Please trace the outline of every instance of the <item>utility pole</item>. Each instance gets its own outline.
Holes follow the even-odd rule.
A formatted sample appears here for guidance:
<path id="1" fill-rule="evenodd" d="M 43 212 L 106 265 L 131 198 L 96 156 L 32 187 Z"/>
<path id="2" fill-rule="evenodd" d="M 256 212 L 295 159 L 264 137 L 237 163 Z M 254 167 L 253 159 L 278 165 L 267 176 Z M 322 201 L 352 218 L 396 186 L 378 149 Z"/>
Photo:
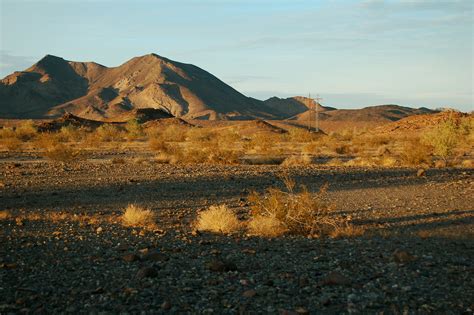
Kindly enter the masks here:
<path id="1" fill-rule="evenodd" d="M 319 107 L 321 107 L 320 101 L 324 100 L 318 96 L 320 95 L 318 93 L 316 97 L 314 100 L 315 100 L 316 112 L 316 129 L 315 127 L 316 132 L 319 132 Z"/>
<path id="2" fill-rule="evenodd" d="M 308 124 L 308 132 L 311 132 L 312 122 L 314 108 L 313 104 L 314 104 L 313 100 L 311 99 L 311 95 L 309 92 L 307 102 L 308 102 L 307 105 L 309 111 Z"/>

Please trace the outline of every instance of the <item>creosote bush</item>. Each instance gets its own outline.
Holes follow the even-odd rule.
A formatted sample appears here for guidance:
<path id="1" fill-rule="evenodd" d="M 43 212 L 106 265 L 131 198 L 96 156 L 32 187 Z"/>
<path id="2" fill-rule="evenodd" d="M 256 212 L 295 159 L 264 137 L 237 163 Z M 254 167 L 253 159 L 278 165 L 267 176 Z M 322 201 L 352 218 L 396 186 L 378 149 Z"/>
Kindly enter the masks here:
<path id="1" fill-rule="evenodd" d="M 133 227 L 137 227 L 148 228 L 152 229 L 156 227 L 156 215 L 152 210 L 142 208 L 136 205 L 130 204 L 125 210 L 121 217 L 123 225 Z"/>
<path id="2" fill-rule="evenodd" d="M 300 192 L 295 190 L 296 183 L 286 175 L 283 179 L 286 187 L 285 190 L 277 188 L 269 188 L 266 193 L 261 194 L 254 192 L 249 197 L 249 201 L 251 205 L 251 221 L 256 220 L 262 222 L 263 218 L 269 220 L 266 224 L 267 227 L 273 227 L 276 231 L 259 232 L 265 236 L 271 235 L 275 236 L 281 233 L 300 234 L 304 235 L 319 236 L 328 235 L 335 230 L 341 225 L 340 219 L 334 214 L 331 207 L 325 199 L 327 189 L 327 185 L 323 186 L 318 193 L 314 194 L 310 193 L 305 186 L 301 186 Z M 259 230 L 255 222 L 249 225 L 251 234 L 258 234 Z"/>
<path id="3" fill-rule="evenodd" d="M 80 157 L 80 151 L 76 149 L 69 145 L 62 143 L 57 143 L 57 144 L 46 147 L 44 152 L 41 154 L 45 157 L 53 161 L 65 163 L 70 162 L 76 160 Z"/>
<path id="4" fill-rule="evenodd" d="M 234 212 L 224 205 L 217 206 L 212 206 L 205 210 L 199 213 L 195 226 L 196 230 L 228 234 L 238 231 L 241 227 L 241 223 Z"/>

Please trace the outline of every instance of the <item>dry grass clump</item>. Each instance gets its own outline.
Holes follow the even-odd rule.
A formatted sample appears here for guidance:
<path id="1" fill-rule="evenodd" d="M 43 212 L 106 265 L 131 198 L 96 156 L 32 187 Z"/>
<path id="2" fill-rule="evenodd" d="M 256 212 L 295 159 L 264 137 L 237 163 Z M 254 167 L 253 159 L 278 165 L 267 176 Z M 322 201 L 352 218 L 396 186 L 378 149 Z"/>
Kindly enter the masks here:
<path id="1" fill-rule="evenodd" d="M 16 137 L 22 141 L 27 141 L 34 138 L 35 137 L 37 133 L 37 129 L 32 120 L 27 120 L 19 125 L 15 130 Z"/>
<path id="2" fill-rule="evenodd" d="M 104 124 L 96 129 L 94 133 L 93 133 L 89 135 L 93 138 L 88 140 L 93 143 L 95 139 L 96 140 L 104 142 L 121 141 L 122 139 L 123 133 L 120 128 L 114 125 L 110 124 Z"/>
<path id="3" fill-rule="evenodd" d="M 280 220 L 275 217 L 257 215 L 250 220 L 247 224 L 247 228 L 250 235 L 260 236 L 265 237 L 276 237 L 280 236 L 284 234 L 289 230 L 285 227 Z"/>
<path id="4" fill-rule="evenodd" d="M 20 149 L 22 146 L 22 141 L 17 138 L 3 138 L 5 139 L 0 139 L 0 145 L 4 147 L 9 151 L 14 151 Z"/>
<path id="5" fill-rule="evenodd" d="M 327 189 L 327 185 L 323 186 L 318 193 L 314 194 L 310 193 L 303 185 L 300 192 L 295 191 L 295 182 L 286 176 L 283 179 L 286 189 L 270 188 L 265 194 L 252 193 L 249 197 L 249 201 L 251 205 L 251 218 L 258 218 L 260 217 L 271 218 L 280 222 L 280 225 L 273 224 L 272 226 L 281 226 L 289 233 L 316 236 L 328 235 L 339 226 L 340 222 L 325 199 Z"/>
<path id="6" fill-rule="evenodd" d="M 135 205 L 130 204 L 125 210 L 121 217 L 123 225 L 132 227 L 155 228 L 156 226 L 156 214 L 149 209 L 145 209 Z"/>
<path id="7" fill-rule="evenodd" d="M 2 210 L 1 212 L 0 210 L 0 220 L 5 220 L 9 218 L 10 217 L 10 213 L 6 210 Z"/>
<path id="8" fill-rule="evenodd" d="M 242 224 L 241 223 L 234 212 L 231 211 L 227 206 L 223 205 L 217 206 L 210 206 L 207 210 L 200 212 L 196 221 L 195 226 L 197 230 L 204 231 L 210 231 L 210 232 L 227 234 L 235 232 L 241 229 Z"/>
<path id="9" fill-rule="evenodd" d="M 329 236 L 332 238 L 345 238 L 358 237 L 364 235 L 365 231 L 364 227 L 354 225 L 352 224 L 348 221 L 346 221 L 346 222 L 337 226 L 337 228 L 330 232 Z"/>
<path id="10" fill-rule="evenodd" d="M 308 165 L 312 164 L 312 159 L 309 155 L 303 154 L 305 155 L 293 155 L 289 157 L 288 157 L 282 162 L 281 166 L 288 167 L 297 166 Z"/>
<path id="11" fill-rule="evenodd" d="M 401 158 L 402 165 L 411 166 L 430 165 L 432 161 L 431 155 L 431 151 L 430 147 L 423 143 L 418 139 L 414 139 L 406 144 L 402 147 Z"/>
<path id="12" fill-rule="evenodd" d="M 65 163 L 73 161 L 78 159 L 81 151 L 74 148 L 72 146 L 61 143 L 57 143 L 59 144 L 52 145 L 46 148 L 42 155 L 47 158 L 53 161 Z"/>

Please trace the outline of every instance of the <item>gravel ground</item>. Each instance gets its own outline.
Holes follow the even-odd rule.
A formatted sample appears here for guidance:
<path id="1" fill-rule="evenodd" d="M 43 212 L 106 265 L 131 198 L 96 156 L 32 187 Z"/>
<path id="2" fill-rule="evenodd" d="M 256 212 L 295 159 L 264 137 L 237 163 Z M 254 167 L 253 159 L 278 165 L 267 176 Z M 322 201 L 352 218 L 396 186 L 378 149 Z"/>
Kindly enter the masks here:
<path id="1" fill-rule="evenodd" d="M 241 218 L 246 218 L 248 209 L 246 197 L 251 190 L 263 191 L 270 186 L 281 186 L 279 176 L 284 168 L 277 166 L 182 166 L 162 165 L 149 162 L 114 164 L 107 160 L 86 161 L 64 166 L 38 160 L 0 161 L 0 210 L 8 210 L 13 215 L 0 221 L 0 314 L 21 313 L 124 313 L 307 314 L 359 313 L 364 314 L 416 314 L 421 313 L 472 314 L 474 309 L 474 200 L 473 169 L 429 169 L 424 176 L 417 176 L 417 169 L 381 169 L 304 167 L 292 168 L 288 171 L 295 180 L 316 192 L 326 181 L 330 184 L 328 197 L 339 211 L 367 230 L 361 237 L 314 239 L 292 236 L 269 239 L 237 235 L 215 235 L 193 232 L 190 226 L 198 211 L 211 205 L 224 203 L 236 211 Z M 159 229 L 151 231 L 121 226 L 118 217 L 125 207 L 131 202 L 157 211 Z M 46 213 L 64 213 L 63 217 L 44 218 Z"/>

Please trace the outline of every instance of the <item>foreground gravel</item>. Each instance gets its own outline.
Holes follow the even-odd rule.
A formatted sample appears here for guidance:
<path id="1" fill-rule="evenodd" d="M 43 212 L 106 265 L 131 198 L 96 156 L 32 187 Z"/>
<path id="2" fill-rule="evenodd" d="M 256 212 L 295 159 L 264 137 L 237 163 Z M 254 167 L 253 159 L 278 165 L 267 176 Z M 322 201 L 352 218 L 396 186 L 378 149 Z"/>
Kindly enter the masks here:
<path id="1" fill-rule="evenodd" d="M 199 211 L 213 204 L 227 204 L 244 220 L 248 215 L 247 195 L 251 190 L 263 191 L 270 186 L 282 186 L 279 176 L 284 170 L 278 166 L 171 166 L 144 161 L 113 164 L 107 160 L 87 161 L 64 166 L 38 160 L 0 162 L 0 210 L 6 210 L 12 215 L 0 221 L 0 314 L 21 313 L 123 313 L 308 314 L 358 313 L 365 314 L 406 314 L 419 313 L 472 314 L 474 309 L 474 190 L 472 169 L 429 169 L 424 176 L 417 176 L 417 169 L 370 169 L 305 167 L 291 168 L 288 173 L 299 182 L 315 192 L 327 181 L 330 187 L 328 196 L 338 211 L 366 230 L 364 235 L 357 237 L 315 239 L 293 236 L 270 239 L 247 236 L 243 233 L 232 235 L 216 235 L 194 232 L 190 226 Z M 119 217 L 124 208 L 131 203 L 150 208 L 158 214 L 158 228 L 152 231 L 121 226 Z"/>

